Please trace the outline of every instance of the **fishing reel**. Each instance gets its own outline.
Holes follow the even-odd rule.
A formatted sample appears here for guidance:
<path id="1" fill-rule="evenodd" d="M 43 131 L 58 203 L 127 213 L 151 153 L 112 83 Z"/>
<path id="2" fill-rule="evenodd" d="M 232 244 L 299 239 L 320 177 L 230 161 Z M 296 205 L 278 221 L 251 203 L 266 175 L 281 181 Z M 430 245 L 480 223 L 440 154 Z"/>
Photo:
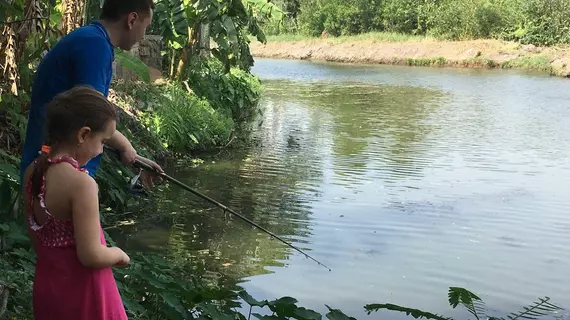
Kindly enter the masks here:
<path id="1" fill-rule="evenodd" d="M 145 197 L 149 196 L 149 193 L 140 180 L 140 177 L 143 171 L 143 169 L 139 167 L 139 172 L 133 177 L 127 185 L 127 188 L 132 195 Z"/>

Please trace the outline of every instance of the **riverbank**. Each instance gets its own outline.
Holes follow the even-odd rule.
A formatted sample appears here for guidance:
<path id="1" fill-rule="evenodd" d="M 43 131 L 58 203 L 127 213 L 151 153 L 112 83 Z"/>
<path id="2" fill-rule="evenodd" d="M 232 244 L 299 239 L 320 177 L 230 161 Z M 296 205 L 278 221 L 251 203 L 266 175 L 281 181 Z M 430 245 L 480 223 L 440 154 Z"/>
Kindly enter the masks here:
<path id="1" fill-rule="evenodd" d="M 215 61 L 205 61 L 202 65 L 197 64 L 188 72 L 187 79 L 183 82 L 164 80 L 156 84 L 118 79 L 112 82 L 109 99 L 116 104 L 119 115 L 118 129 L 127 136 L 139 154 L 154 159 L 168 169 L 163 160 L 170 159 L 179 159 L 181 155 L 189 156 L 193 153 L 230 147 L 247 137 L 243 128 L 251 122 L 249 116 L 258 110 L 258 100 L 261 94 L 261 85 L 257 76 L 235 68 L 226 74 L 222 64 Z M 19 95 L 3 94 L 0 100 L 0 195 L 0 269 L 5 271 L 0 276 L 0 318 L 32 319 L 30 304 L 36 257 L 28 239 L 20 203 L 19 162 L 26 125 L 25 105 L 27 97 L 26 91 L 22 91 Z M 188 311 L 181 305 L 194 306 L 195 302 L 172 297 L 203 296 L 204 292 L 213 290 L 207 284 L 197 280 L 183 282 L 194 277 L 183 268 L 162 262 L 160 256 L 130 252 L 132 267 L 115 271 L 115 276 L 130 317 L 138 319 L 146 319 L 142 315 L 148 314 L 157 319 L 168 314 L 172 318 L 186 318 Z M 125 186 L 135 173 L 133 168 L 124 166 L 106 153 L 104 163 L 98 172 L 96 180 L 99 186 L 102 223 L 105 230 L 124 221 L 132 223 L 145 218 L 129 209 L 152 198 L 152 194 L 146 198 L 133 197 Z M 217 291 L 204 302 L 215 300 L 232 301 L 238 297 L 229 287 Z M 107 236 L 107 242 L 114 244 L 113 238 Z"/>
<path id="2" fill-rule="evenodd" d="M 561 77 L 570 77 L 570 50 L 566 47 L 539 47 L 532 45 L 523 45 L 513 42 L 494 40 L 442 41 L 431 38 L 413 37 L 383 37 L 378 35 L 371 36 L 360 35 L 353 37 L 303 39 L 302 37 L 270 37 L 266 45 L 259 42 L 252 42 L 251 47 L 252 54 L 256 57 L 309 60 L 350 63 L 404 65 L 418 66 L 481 68 L 500 68 L 530 70 L 542 72 Z"/>

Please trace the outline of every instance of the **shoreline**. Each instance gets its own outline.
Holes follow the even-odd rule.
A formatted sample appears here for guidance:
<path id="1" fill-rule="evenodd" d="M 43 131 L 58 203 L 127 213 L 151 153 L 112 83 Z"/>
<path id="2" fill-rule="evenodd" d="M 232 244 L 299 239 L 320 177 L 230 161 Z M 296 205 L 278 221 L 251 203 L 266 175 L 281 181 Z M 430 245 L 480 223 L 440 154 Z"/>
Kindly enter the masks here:
<path id="1" fill-rule="evenodd" d="M 485 68 L 489 69 L 498 68 L 537 71 L 560 77 L 570 77 L 570 48 L 558 47 L 540 47 L 496 40 L 442 41 L 430 39 L 393 42 L 373 40 L 348 39 L 342 42 L 335 42 L 335 38 L 325 39 L 314 38 L 300 41 L 269 41 L 265 45 L 256 41 L 251 41 L 251 52 L 254 57 L 321 61 L 347 63 L 400 65 L 417 66 L 471 68 Z"/>

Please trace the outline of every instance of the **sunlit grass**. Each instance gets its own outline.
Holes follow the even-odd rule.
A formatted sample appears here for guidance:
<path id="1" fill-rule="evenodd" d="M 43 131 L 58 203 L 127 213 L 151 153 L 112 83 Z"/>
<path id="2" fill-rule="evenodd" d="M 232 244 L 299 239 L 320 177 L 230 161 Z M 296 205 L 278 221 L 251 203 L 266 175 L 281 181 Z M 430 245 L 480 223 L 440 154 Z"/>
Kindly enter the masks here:
<path id="1" fill-rule="evenodd" d="M 549 73 L 552 72 L 552 66 L 549 57 L 544 55 L 538 55 L 536 56 L 523 56 L 503 63 L 502 67 L 505 68 L 523 69 L 528 70 L 532 70 Z"/>
<path id="2" fill-rule="evenodd" d="M 289 42 L 312 41 L 325 41 L 329 43 L 341 43 L 361 41 L 382 42 L 409 42 L 427 40 L 429 37 L 390 32 L 370 32 L 356 35 L 334 37 L 329 35 L 326 39 L 322 39 L 319 37 L 312 37 L 300 34 L 284 34 L 268 36 L 268 42 Z"/>

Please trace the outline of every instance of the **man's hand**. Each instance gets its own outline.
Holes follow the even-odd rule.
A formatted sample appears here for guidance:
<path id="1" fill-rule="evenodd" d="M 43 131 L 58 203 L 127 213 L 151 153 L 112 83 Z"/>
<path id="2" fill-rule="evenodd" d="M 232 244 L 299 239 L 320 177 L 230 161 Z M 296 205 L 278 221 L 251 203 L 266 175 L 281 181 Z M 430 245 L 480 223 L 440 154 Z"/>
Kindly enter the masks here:
<path id="1" fill-rule="evenodd" d="M 156 173 L 156 172 L 160 173 L 164 172 L 162 168 L 155 162 L 149 159 L 139 156 L 137 156 L 137 159 L 142 162 L 146 163 L 151 166 L 157 171 L 155 172 L 150 172 L 145 170 L 144 169 L 140 176 L 140 180 L 145 188 L 149 189 L 153 187 L 153 183 L 156 181 L 160 181 L 161 179 L 160 175 Z"/>
<path id="2" fill-rule="evenodd" d="M 138 156 L 136 151 L 132 145 L 126 137 L 118 131 L 116 131 L 112 138 L 108 141 L 109 145 L 120 151 L 120 156 L 123 163 L 127 165 L 132 165 L 136 159 L 147 164 L 154 168 L 156 172 L 143 171 L 140 176 L 140 179 L 144 187 L 148 189 L 152 188 L 154 182 L 161 180 L 160 176 L 155 172 L 163 173 L 163 169 L 155 162 L 144 157 Z"/>

